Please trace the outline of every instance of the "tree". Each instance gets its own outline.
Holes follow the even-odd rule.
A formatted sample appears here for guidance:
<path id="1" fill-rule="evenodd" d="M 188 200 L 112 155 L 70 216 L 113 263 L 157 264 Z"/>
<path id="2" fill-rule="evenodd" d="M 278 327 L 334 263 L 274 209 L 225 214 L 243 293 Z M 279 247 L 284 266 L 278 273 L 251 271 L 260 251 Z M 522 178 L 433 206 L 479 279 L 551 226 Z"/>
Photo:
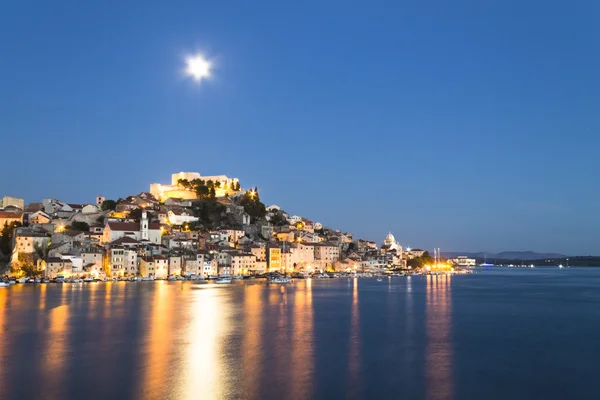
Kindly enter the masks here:
<path id="1" fill-rule="evenodd" d="M 71 229 L 74 230 L 82 231 L 86 232 L 89 231 L 89 226 L 86 222 L 74 221 L 71 225 Z"/>
<path id="2" fill-rule="evenodd" d="M 233 181 L 230 183 L 230 189 L 231 191 L 235 191 L 235 185 Z"/>
<path id="3" fill-rule="evenodd" d="M 235 191 L 240 191 L 241 188 L 240 187 L 239 181 L 237 181 L 235 185 Z"/>
<path id="4" fill-rule="evenodd" d="M 212 186 L 211 188 L 210 186 L 209 193 L 209 197 L 214 198 L 216 197 L 216 192 L 214 186 Z"/>
<path id="5" fill-rule="evenodd" d="M 113 200 L 106 200 L 102 203 L 101 207 L 101 210 L 104 211 L 112 211 L 116 209 L 117 202 Z"/>
<path id="6" fill-rule="evenodd" d="M 143 211 L 141 208 L 137 208 L 129 212 L 128 218 L 133 219 L 137 222 L 138 222 L 141 220 Z"/>
<path id="7" fill-rule="evenodd" d="M 240 205 L 244 207 L 244 211 L 251 217 L 251 222 L 253 223 L 260 219 L 264 218 L 266 214 L 266 209 L 265 205 L 261 202 L 257 191 L 246 191 L 240 201 Z"/>
<path id="8" fill-rule="evenodd" d="M 269 222 L 273 225 L 276 226 L 281 226 L 288 225 L 288 222 L 281 211 L 276 211 L 271 218 Z"/>
<path id="9" fill-rule="evenodd" d="M 12 251 L 12 241 L 14 234 L 14 230 L 18 227 L 22 226 L 22 224 L 18 222 L 13 222 L 9 225 L 6 221 L 0 235 L 0 252 L 5 255 L 9 255 Z"/>
<path id="10" fill-rule="evenodd" d="M 434 260 L 433 258 L 428 251 L 425 251 L 421 257 L 420 257 L 424 265 L 429 265 L 433 264 Z"/>

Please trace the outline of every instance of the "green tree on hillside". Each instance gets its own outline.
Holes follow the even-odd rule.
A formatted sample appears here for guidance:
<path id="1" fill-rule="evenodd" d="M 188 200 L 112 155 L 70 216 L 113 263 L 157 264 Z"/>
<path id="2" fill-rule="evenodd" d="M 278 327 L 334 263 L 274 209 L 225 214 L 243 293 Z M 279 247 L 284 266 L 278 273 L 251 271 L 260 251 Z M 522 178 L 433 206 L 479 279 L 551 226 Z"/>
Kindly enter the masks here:
<path id="1" fill-rule="evenodd" d="M 104 211 L 111 211 L 116 209 L 117 202 L 113 200 L 106 200 L 102 203 L 101 208 L 101 210 Z"/>
<path id="2" fill-rule="evenodd" d="M 89 225 L 85 222 L 76 221 L 71 224 L 71 229 L 85 232 L 89 231 Z"/>
<path id="3" fill-rule="evenodd" d="M 251 216 L 251 222 L 253 223 L 260 219 L 264 218 L 266 214 L 266 207 L 260 200 L 257 188 L 253 191 L 249 191 L 245 192 L 240 201 L 240 205 L 244 207 L 244 211 Z"/>
<path id="4" fill-rule="evenodd" d="M 14 230 L 18 227 L 22 226 L 22 224 L 18 222 L 13 222 L 9 224 L 6 221 L 0 235 L 0 252 L 5 255 L 11 254 L 12 250 L 12 241 L 14 234 Z"/>

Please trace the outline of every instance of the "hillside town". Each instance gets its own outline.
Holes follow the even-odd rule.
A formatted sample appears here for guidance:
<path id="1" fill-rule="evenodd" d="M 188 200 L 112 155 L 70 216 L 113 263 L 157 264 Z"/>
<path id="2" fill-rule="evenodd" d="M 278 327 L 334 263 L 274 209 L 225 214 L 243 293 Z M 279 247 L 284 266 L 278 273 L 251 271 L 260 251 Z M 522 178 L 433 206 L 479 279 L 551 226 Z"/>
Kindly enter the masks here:
<path id="1" fill-rule="evenodd" d="M 202 176 L 198 173 L 181 172 L 172 175 L 171 184 L 152 183 L 149 191 L 113 200 L 99 196 L 91 203 L 75 204 L 51 198 L 26 205 L 23 199 L 6 196 L 0 202 L 0 251 L 6 260 L 4 273 L 0 268 L 0 274 L 16 277 L 111 279 L 143 278 L 150 279 L 195 278 L 203 279 L 221 276 L 249 276 L 270 273 L 303 276 L 335 272 L 358 273 L 381 273 L 423 267 L 431 257 L 424 250 L 403 248 L 389 232 L 381 244 L 357 238 L 350 233 L 329 228 L 304 216 L 294 215 L 275 205 L 265 206 L 261 201 L 257 188 L 242 189 L 238 179 L 225 176 Z"/>

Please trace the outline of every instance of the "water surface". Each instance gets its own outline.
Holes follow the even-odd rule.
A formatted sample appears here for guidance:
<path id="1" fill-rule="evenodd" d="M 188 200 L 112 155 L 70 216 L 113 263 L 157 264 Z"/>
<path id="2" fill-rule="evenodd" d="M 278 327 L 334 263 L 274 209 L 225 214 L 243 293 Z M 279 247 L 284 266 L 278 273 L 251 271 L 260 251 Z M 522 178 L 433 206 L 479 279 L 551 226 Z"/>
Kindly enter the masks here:
<path id="1" fill-rule="evenodd" d="M 242 284 L 226 287 L 185 282 L 20 285 L 0 290 L 0 399 L 114 399 L 137 398 L 145 399 L 274 398 L 465 399 L 600 398 L 600 383 L 597 377 L 600 324 L 600 269 L 537 269 L 487 269 L 468 276 L 392 278 L 379 282 L 374 279 L 330 280 L 302 280 L 286 285 Z"/>

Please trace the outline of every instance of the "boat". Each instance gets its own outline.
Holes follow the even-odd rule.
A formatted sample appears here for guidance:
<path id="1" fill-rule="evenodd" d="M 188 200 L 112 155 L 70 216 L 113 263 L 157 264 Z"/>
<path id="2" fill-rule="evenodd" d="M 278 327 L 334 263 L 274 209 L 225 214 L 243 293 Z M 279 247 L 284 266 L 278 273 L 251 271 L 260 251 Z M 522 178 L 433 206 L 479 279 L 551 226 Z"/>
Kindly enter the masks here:
<path id="1" fill-rule="evenodd" d="M 215 282 L 217 284 L 230 284 L 232 280 L 230 277 L 220 277 L 222 278 L 218 278 Z"/>
<path id="2" fill-rule="evenodd" d="M 90 277 L 87 277 L 83 279 L 83 282 L 89 283 L 94 281 L 94 279 Z"/>
<path id="3" fill-rule="evenodd" d="M 382 282 L 384 280 L 381 278 L 377 278 L 378 283 L 379 282 Z"/>
<path id="4" fill-rule="evenodd" d="M 35 283 L 42 283 L 42 279 L 40 278 L 35 278 Z"/>
<path id="5" fill-rule="evenodd" d="M 65 281 L 65 279 L 63 275 L 57 275 L 56 279 L 55 277 L 55 282 L 58 283 L 64 283 Z"/>
<path id="6" fill-rule="evenodd" d="M 29 278 L 21 277 L 23 278 L 19 278 L 17 281 L 17 282 L 22 284 L 27 283 L 28 279 Z"/>
<path id="7" fill-rule="evenodd" d="M 72 283 L 82 283 L 83 281 L 83 280 L 78 278 L 74 278 L 72 281 Z"/>
<path id="8" fill-rule="evenodd" d="M 0 287 L 8 287 L 11 285 L 8 283 L 4 282 L 0 282 Z"/>
<path id="9" fill-rule="evenodd" d="M 269 283 L 281 284 L 286 283 L 290 283 L 291 281 L 292 280 L 288 277 L 276 277 L 269 280 Z"/>

